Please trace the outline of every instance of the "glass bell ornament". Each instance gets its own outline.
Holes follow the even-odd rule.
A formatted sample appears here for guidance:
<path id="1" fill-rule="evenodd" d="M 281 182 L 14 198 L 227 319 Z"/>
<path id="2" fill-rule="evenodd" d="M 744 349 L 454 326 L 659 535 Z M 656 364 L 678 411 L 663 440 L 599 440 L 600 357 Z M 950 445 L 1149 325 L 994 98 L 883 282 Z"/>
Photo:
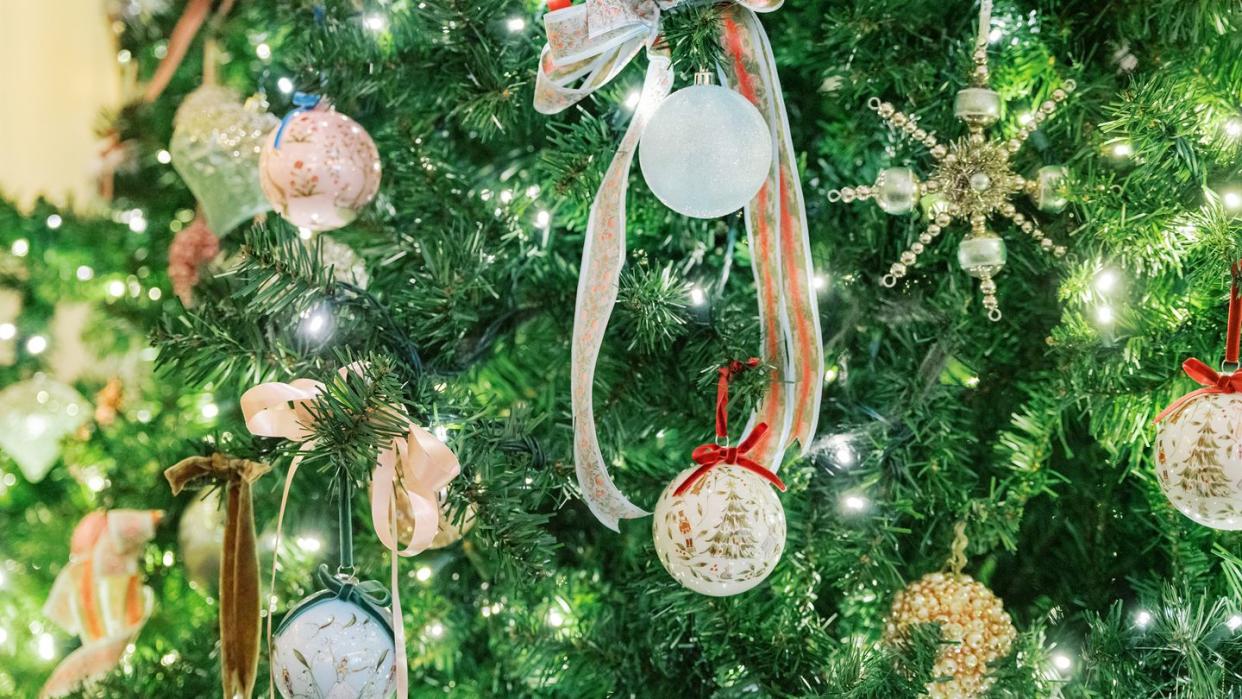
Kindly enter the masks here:
<path id="1" fill-rule="evenodd" d="M 895 167 L 881 170 L 876 182 L 874 195 L 877 205 L 886 212 L 893 215 L 900 215 L 912 211 L 918 201 L 920 188 L 918 181 L 911 169 L 906 167 Z"/>
<path id="2" fill-rule="evenodd" d="M 1038 170 L 1035 189 L 1035 202 L 1041 210 L 1053 213 L 1061 212 L 1069 202 L 1065 194 L 1068 174 L 1066 168 L 1062 166 L 1044 166 Z"/>
<path id="3" fill-rule="evenodd" d="M 1206 393 L 1186 399 L 1158 423 L 1155 445 L 1155 458 L 1158 481 L 1165 495 L 1176 508 L 1191 519 L 1205 526 L 1225 530 L 1242 530 L 1242 439 L 1242 393 Z"/>
<path id="4" fill-rule="evenodd" d="M 34 483 L 40 482 L 60 457 L 62 439 L 76 431 L 88 418 L 91 412 L 89 404 L 74 388 L 37 373 L 33 378 L 9 386 L 0 392 L 0 448 L 17 463 L 27 481 Z"/>
<path id="5" fill-rule="evenodd" d="M 674 93 L 661 104 L 644 131 L 639 148 L 640 167 L 648 187 L 666 206 L 683 215 L 699 218 L 716 218 L 733 212 L 743 207 L 757 194 L 769 175 L 773 154 L 772 134 L 759 110 L 745 98 L 731 89 L 711 84 L 711 73 L 701 72 L 696 75 L 695 85 Z"/>
<path id="6" fill-rule="evenodd" d="M 259 171 L 262 188 L 273 208 L 293 225 L 313 231 L 333 230 L 348 225 L 377 194 L 381 178 L 381 162 L 376 146 L 367 132 L 354 119 L 335 111 L 325 100 L 298 94 L 298 106 L 267 136 L 259 162 Z"/>
<path id="7" fill-rule="evenodd" d="M 351 576 L 328 574 L 326 566 L 320 566 L 320 580 L 327 588 L 306 598 L 288 613 L 273 636 L 271 658 L 274 683 L 284 699 L 311 697 L 362 699 L 387 699 L 395 690 L 396 650 L 391 618 L 384 606 L 387 602 L 387 592 L 376 583 L 360 583 Z"/>
<path id="8" fill-rule="evenodd" d="M 653 536 L 658 557 L 664 567 L 679 583 L 692 590 L 709 596 L 728 596 L 744 592 L 758 585 L 772 572 L 782 555 L 786 539 L 786 522 L 782 504 L 768 481 L 746 469 L 730 465 L 722 465 L 708 471 L 682 495 L 675 495 L 675 489 L 698 468 L 693 466 L 680 473 L 661 494 L 654 511 Z"/>
<path id="9" fill-rule="evenodd" d="M 958 92 L 955 98 L 954 107 L 955 116 L 971 126 L 987 127 L 997 122 L 1000 118 L 1001 102 L 999 94 L 989 89 L 983 88 L 966 88 Z"/>
<path id="10" fill-rule="evenodd" d="M 975 277 L 993 276 L 1004 266 L 1007 258 L 1006 247 L 1004 240 L 992 234 L 966 238 L 960 243 L 957 254 L 959 265 L 963 270 Z"/>
<path id="11" fill-rule="evenodd" d="M 271 208 L 260 186 L 258 168 L 263 139 L 278 123 L 276 118 L 265 111 L 261 100 L 251 99 L 243 105 L 234 90 L 214 85 L 203 85 L 185 98 L 174 116 L 174 129 L 169 148 L 172 164 L 201 206 L 208 226 L 216 235 L 222 236 L 243 222 Z"/>

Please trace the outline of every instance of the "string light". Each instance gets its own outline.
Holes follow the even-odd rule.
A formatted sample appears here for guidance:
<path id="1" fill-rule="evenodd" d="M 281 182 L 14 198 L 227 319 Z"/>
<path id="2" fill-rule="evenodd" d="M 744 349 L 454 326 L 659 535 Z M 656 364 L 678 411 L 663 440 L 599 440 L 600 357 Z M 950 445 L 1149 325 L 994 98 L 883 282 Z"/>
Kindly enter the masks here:
<path id="1" fill-rule="evenodd" d="M 94 492 L 101 492 L 107 485 L 107 481 L 104 476 L 98 473 L 93 473 L 86 477 L 85 483 L 88 489 Z"/>
<path id="2" fill-rule="evenodd" d="M 162 296 L 162 290 L 157 287 L 151 287 L 147 293 L 148 298 L 152 301 L 158 301 Z"/>
<path id="3" fill-rule="evenodd" d="M 156 157 L 157 162 L 161 164 L 169 164 L 172 158 L 170 153 L 167 149 L 162 149 L 157 152 Z"/>
<path id="4" fill-rule="evenodd" d="M 106 288 L 106 292 L 109 297 L 115 298 L 119 298 L 124 295 L 126 286 L 122 280 L 113 280 L 108 282 Z"/>
<path id="5" fill-rule="evenodd" d="M 423 565 L 422 567 L 418 568 L 415 574 L 416 579 L 421 582 L 426 582 L 431 579 L 433 572 L 431 568 Z"/>
<path id="6" fill-rule="evenodd" d="M 1149 626 L 1152 620 L 1152 615 L 1146 610 L 1140 610 L 1135 614 L 1134 623 L 1136 627 L 1143 629 Z"/>
<path id="7" fill-rule="evenodd" d="M 213 402 L 209 402 L 202 405 L 200 411 L 203 417 L 207 419 L 212 419 L 218 416 L 219 412 L 218 406 Z"/>
<path id="8" fill-rule="evenodd" d="M 1114 270 L 1106 269 L 1101 271 L 1096 275 L 1094 283 L 1095 287 L 1100 293 L 1105 294 L 1109 293 L 1116 287 L 1118 280 L 1118 275 Z"/>
<path id="9" fill-rule="evenodd" d="M 25 257 L 29 251 L 29 244 L 28 240 L 22 238 L 14 241 L 11 246 L 11 253 L 17 257 Z"/>
<path id="10" fill-rule="evenodd" d="M 387 21 L 381 14 L 370 14 L 365 17 L 363 21 L 364 26 L 372 31 L 379 32 L 384 30 L 387 25 Z"/>
<path id="11" fill-rule="evenodd" d="M 1235 117 L 1226 121 L 1224 127 L 1224 131 L 1227 136 L 1233 139 L 1236 139 L 1242 135 L 1242 117 Z"/>
<path id="12" fill-rule="evenodd" d="M 1113 144 L 1111 148 L 1112 155 L 1117 158 L 1122 159 L 1130 157 L 1133 153 L 1133 146 L 1127 141 L 1120 141 Z"/>
<path id="13" fill-rule="evenodd" d="M 1052 664 L 1060 673 L 1067 673 L 1073 666 L 1073 662 L 1069 656 L 1063 653 L 1054 653 L 1051 657 Z"/>
<path id="14" fill-rule="evenodd" d="M 52 214 L 47 217 L 45 222 L 47 227 L 52 230 L 55 230 L 60 228 L 63 222 L 63 220 L 61 216 L 57 214 Z"/>
<path id="15" fill-rule="evenodd" d="M 706 301 L 706 296 L 704 291 L 699 285 L 693 285 L 689 292 L 691 304 L 695 306 L 702 306 Z"/>
<path id="16" fill-rule="evenodd" d="M 90 267 L 86 265 L 81 265 L 76 270 L 76 278 L 81 281 L 88 281 L 94 277 L 94 270 Z"/>
<path id="17" fill-rule="evenodd" d="M 500 192 L 500 198 L 501 202 L 507 204 L 513 201 L 514 195 L 513 191 L 507 189 Z"/>
<path id="18" fill-rule="evenodd" d="M 10 340 L 14 338 L 16 334 L 16 326 L 12 323 L 7 322 L 0 324 L 0 340 Z"/>
<path id="19" fill-rule="evenodd" d="M 624 103 L 625 108 L 629 110 L 635 109 L 641 100 L 641 93 L 637 90 L 632 90 L 627 96 Z"/>
<path id="20" fill-rule="evenodd" d="M 26 343 L 26 350 L 32 355 L 39 355 L 47 349 L 48 343 L 47 339 L 40 335 L 34 335 L 29 338 Z"/>
<path id="21" fill-rule="evenodd" d="M 1227 627 L 1230 631 L 1235 631 L 1242 626 L 1242 614 L 1234 614 L 1225 622 Z"/>
<path id="22" fill-rule="evenodd" d="M 857 456 L 855 451 L 852 446 L 850 438 L 845 435 L 836 435 L 829 438 L 826 444 L 826 447 L 830 454 L 832 461 L 838 466 L 847 468 L 853 466 L 857 461 Z"/>
<path id="23" fill-rule="evenodd" d="M 289 94 L 293 92 L 294 88 L 294 84 L 290 78 L 281 76 L 277 81 L 277 87 L 280 92 L 284 94 Z"/>
<path id="24" fill-rule="evenodd" d="M 37 651 L 40 657 L 45 660 L 52 660 L 55 656 L 55 640 L 49 633 L 41 633 L 37 640 Z"/>
<path id="25" fill-rule="evenodd" d="M 267 61 L 272 57 L 272 48 L 266 43 L 261 43 L 256 46 L 255 51 L 257 56 L 260 60 Z"/>
<path id="26" fill-rule="evenodd" d="M 1230 189 L 1222 192 L 1221 199 L 1225 208 L 1230 211 L 1236 211 L 1242 208 L 1242 193 L 1237 190 Z"/>
<path id="27" fill-rule="evenodd" d="M 546 229 L 550 226 L 551 216 L 549 212 L 545 210 L 541 210 L 536 214 L 535 223 L 537 227 Z"/>
<path id="28" fill-rule="evenodd" d="M 816 274 L 813 279 L 813 286 L 818 291 L 822 291 L 826 289 L 828 285 L 828 280 L 825 274 Z"/>
<path id="29" fill-rule="evenodd" d="M 843 505 L 846 510 L 853 512 L 862 512 L 867 508 L 868 504 L 867 499 L 859 495 L 848 495 L 843 500 Z"/>
<path id="30" fill-rule="evenodd" d="M 565 617 L 559 609 L 554 607 L 547 613 L 547 621 L 548 625 L 554 628 L 559 628 L 565 623 Z"/>
<path id="31" fill-rule="evenodd" d="M 1110 306 L 1102 305 L 1096 308 L 1096 319 L 1101 324 L 1108 325 L 1113 323 L 1114 319 L 1114 311 Z"/>
<path id="32" fill-rule="evenodd" d="M 435 639 L 441 638 L 444 634 L 445 630 L 443 624 L 437 621 L 427 626 L 424 633 L 429 637 Z"/>
<path id="33" fill-rule="evenodd" d="M 322 543 L 320 539 L 313 535 L 298 536 L 296 542 L 299 547 L 308 552 L 313 553 L 318 552 L 322 547 Z"/>
<path id="34" fill-rule="evenodd" d="M 526 19 L 519 17 L 508 18 L 506 25 L 508 29 L 511 33 L 517 33 L 523 31 L 526 27 Z"/>

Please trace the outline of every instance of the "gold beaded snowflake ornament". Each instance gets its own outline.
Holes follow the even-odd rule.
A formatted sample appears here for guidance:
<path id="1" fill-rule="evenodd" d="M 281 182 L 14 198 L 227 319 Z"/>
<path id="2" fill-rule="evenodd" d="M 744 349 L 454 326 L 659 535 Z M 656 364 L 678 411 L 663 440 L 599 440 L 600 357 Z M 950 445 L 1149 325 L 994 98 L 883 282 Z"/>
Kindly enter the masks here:
<path id="1" fill-rule="evenodd" d="M 975 66 L 971 87 L 958 91 L 954 106 L 955 115 L 967 125 L 968 134 L 946 145 L 918 125 L 916 119 L 895 109 L 893 105 L 873 97 L 867 103 L 879 116 L 927 147 L 935 162 L 929 179 L 921 183 L 909 167 L 892 167 L 881 170 L 875 184 L 830 191 L 828 197 L 831 202 L 873 199 L 888 214 L 899 215 L 911 212 L 922 196 L 932 222 L 883 277 L 883 286 L 894 287 L 926 248 L 954 220 L 969 220 L 970 230 L 957 249 L 960 268 L 980 279 L 984 307 L 992 321 L 1001 319 L 994 278 L 1006 262 L 1006 242 L 986 227 L 989 217 L 1000 214 L 1035 239 L 1044 250 L 1059 258 L 1067 252 L 1042 232 L 1035 222 L 1017 210 L 1012 200 L 1018 194 L 1025 191 L 1041 210 L 1057 213 L 1068 204 L 1063 192 L 1067 171 L 1061 166 L 1042 166 L 1035 179 L 1029 180 L 1014 172 L 1010 159 L 1076 87 L 1071 79 L 1052 93 L 1052 98 L 1042 103 L 1014 138 L 1004 141 L 987 137 L 983 130 L 999 121 L 1001 106 L 1000 95 L 988 87 L 987 45 L 992 2 L 985 0 L 981 5 L 979 35 L 973 57 Z"/>

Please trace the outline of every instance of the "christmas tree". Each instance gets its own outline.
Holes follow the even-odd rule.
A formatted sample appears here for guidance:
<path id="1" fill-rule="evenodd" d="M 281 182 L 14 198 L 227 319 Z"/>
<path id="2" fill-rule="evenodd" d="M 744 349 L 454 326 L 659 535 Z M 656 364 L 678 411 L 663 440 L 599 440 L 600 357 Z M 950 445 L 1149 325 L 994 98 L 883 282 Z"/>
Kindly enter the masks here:
<path id="1" fill-rule="evenodd" d="M 323 584 L 316 569 L 351 557 L 357 578 L 390 584 L 390 556 L 366 506 L 377 461 L 392 445 L 448 445 L 462 473 L 425 496 L 464 538 L 401 560 L 397 578 L 411 697 L 826 696 L 856 699 L 918 696 L 934 678 L 942 629 L 918 624 L 898 643 L 884 642 L 886 618 L 896 592 L 954 558 L 1001 600 L 1018 636 L 989 672 L 990 697 L 1222 697 L 1242 693 L 1242 539 L 1183 518 L 1162 494 L 1153 464 L 1154 416 L 1192 386 L 1176 369 L 1185 356 L 1215 357 L 1225 325 L 1229 265 L 1242 256 L 1242 2 L 997 0 L 982 34 L 999 112 L 988 137 L 1026 139 L 1006 165 L 1032 182 L 1042 166 L 1065 165 L 1067 209 L 1038 223 L 1067 255 L 1047 255 L 1009 215 L 986 222 L 1009 246 L 994 292 L 1001 318 L 991 322 L 954 249 L 969 225 L 947 226 L 890 289 L 879 282 L 936 218 L 935 208 L 893 217 L 871 205 L 830 203 L 829 191 L 873 181 L 887 167 L 929 172 L 931 155 L 911 130 L 877 125 L 869 98 L 895 105 L 927 134 L 963 135 L 952 104 L 976 68 L 978 4 L 912 0 L 792 1 L 756 14 L 772 45 L 810 234 L 809 261 L 825 360 L 816 434 L 778 456 L 788 537 L 782 558 L 764 584 L 734 597 L 705 597 L 681 587 L 656 560 L 649 518 L 604 528 L 585 504 L 576 472 L 571 370 L 580 267 L 593 201 L 631 120 L 643 113 L 644 70 L 668 52 L 678 94 L 701 68 L 733 70 L 720 36 L 732 16 L 718 4 L 585 0 L 587 6 L 659 19 L 660 38 L 575 107 L 547 116 L 534 108 L 546 17 L 583 6 L 527 0 L 351 0 L 260 2 L 136 0 L 112 3 L 118 66 L 147 96 L 102 117 L 117 146 L 107 215 L 78 216 L 44 202 L 0 212 L 0 390 L 46 380 L 76 393 L 45 433 L 37 397 L 0 402 L 3 423 L 41 428 L 0 445 L 0 696 L 36 696 L 58 663 L 84 642 L 44 613 L 58 575 L 69 568 L 73 527 L 95 510 L 162 511 L 151 537 L 132 551 L 136 583 L 151 588 L 149 614 L 115 664 L 75 693 L 91 697 L 207 697 L 222 691 L 219 582 L 196 578 L 177 533 L 204 482 L 174 497 L 163 471 L 187 457 L 221 455 L 273 469 L 251 483 L 260 591 L 277 625 Z M 614 308 L 591 384 L 602 461 L 631 500 L 647 510 L 710 434 L 717 367 L 763 353 L 753 271 L 765 253 L 748 241 L 746 214 L 691 219 L 666 209 L 635 166 L 619 210 L 629 235 Z M 255 215 L 238 194 L 195 196 L 173 128 L 179 106 L 204 84 L 232 89 L 231 119 L 249 109 L 258 148 L 281 116 L 332 106 L 371 136 L 382 168 L 377 195 L 334 231 L 289 222 L 293 210 Z M 312 438 L 273 438 L 246 421 L 240 398 L 254 386 L 301 379 L 323 386 L 300 410 Z M 734 381 L 734 418 L 763 404 L 773 365 Z M 293 464 L 274 587 L 268 588 L 285 483 Z M 1046 122 L 1035 116 L 1070 79 L 1077 86 Z M 266 692 L 271 660 L 261 640 L 254 693 Z M 53 452 L 45 475 L 32 472 L 28 443 Z M 347 590 L 385 602 L 374 585 Z"/>

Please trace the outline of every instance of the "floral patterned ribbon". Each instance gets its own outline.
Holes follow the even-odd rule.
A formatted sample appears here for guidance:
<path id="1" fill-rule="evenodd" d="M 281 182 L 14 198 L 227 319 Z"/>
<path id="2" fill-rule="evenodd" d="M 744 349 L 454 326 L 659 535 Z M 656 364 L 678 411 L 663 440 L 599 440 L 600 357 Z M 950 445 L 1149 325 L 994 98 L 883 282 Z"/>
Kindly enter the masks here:
<path id="1" fill-rule="evenodd" d="M 404 437 L 394 439 L 379 452 L 372 476 L 371 509 L 377 538 L 392 552 L 391 564 L 393 627 L 396 649 L 397 695 L 403 699 L 408 696 L 408 673 L 405 636 L 399 594 L 397 558 L 415 555 L 429 548 L 437 531 L 439 511 L 436 493 L 460 473 L 460 464 L 452 451 L 432 434 L 406 418 L 407 430 Z M 247 427 L 255 436 L 280 437 L 299 443 L 303 453 L 314 447 L 313 428 L 315 417 L 311 406 L 325 388 L 322 383 L 307 379 L 297 379 L 290 383 L 266 383 L 250 389 L 239 399 Z M 270 586 L 274 590 L 280 543 L 290 487 L 301 459 L 300 455 L 291 462 L 285 481 L 278 516 Z M 402 548 L 398 541 L 395 506 L 398 487 L 402 489 L 410 502 L 414 528 L 409 544 Z M 269 653 L 271 648 L 273 604 L 269 605 L 266 631 Z M 338 371 L 341 378 L 353 373 L 362 374 L 363 366 L 352 364 Z M 403 410 L 394 406 L 388 410 L 404 417 Z"/>
<path id="2" fill-rule="evenodd" d="M 535 109 L 548 115 L 568 108 L 612 80 L 642 48 L 646 48 L 648 68 L 640 102 L 592 203 L 581 267 L 573 333 L 571 379 L 575 460 L 579 484 L 589 508 L 604 525 L 617 531 L 619 520 L 644 516 L 646 512 L 631 502 L 613 483 L 599 447 L 594 418 L 593 381 L 600 348 L 615 301 L 625 253 L 625 203 L 630 167 L 636 146 L 655 109 L 668 96 L 674 77 L 668 52 L 658 44 L 661 11 L 691 4 L 697 0 L 587 0 L 585 4 L 550 12 L 544 18 L 548 41 L 541 55 L 535 95 Z M 812 271 L 805 209 L 782 95 L 770 45 L 755 12 L 776 11 L 784 0 L 739 0 L 722 8 L 721 42 L 728 60 L 718 69 L 723 79 L 760 109 L 771 129 L 774 156 L 769 178 L 745 210 L 759 300 L 763 361 L 774 368 L 764 399 L 748 425 L 748 432 L 763 422 L 769 429 L 753 438 L 753 459 L 777 467 L 786 448 L 796 441 L 804 453 L 811 444 L 818 418 L 823 362 L 817 306 L 812 289 Z"/>

